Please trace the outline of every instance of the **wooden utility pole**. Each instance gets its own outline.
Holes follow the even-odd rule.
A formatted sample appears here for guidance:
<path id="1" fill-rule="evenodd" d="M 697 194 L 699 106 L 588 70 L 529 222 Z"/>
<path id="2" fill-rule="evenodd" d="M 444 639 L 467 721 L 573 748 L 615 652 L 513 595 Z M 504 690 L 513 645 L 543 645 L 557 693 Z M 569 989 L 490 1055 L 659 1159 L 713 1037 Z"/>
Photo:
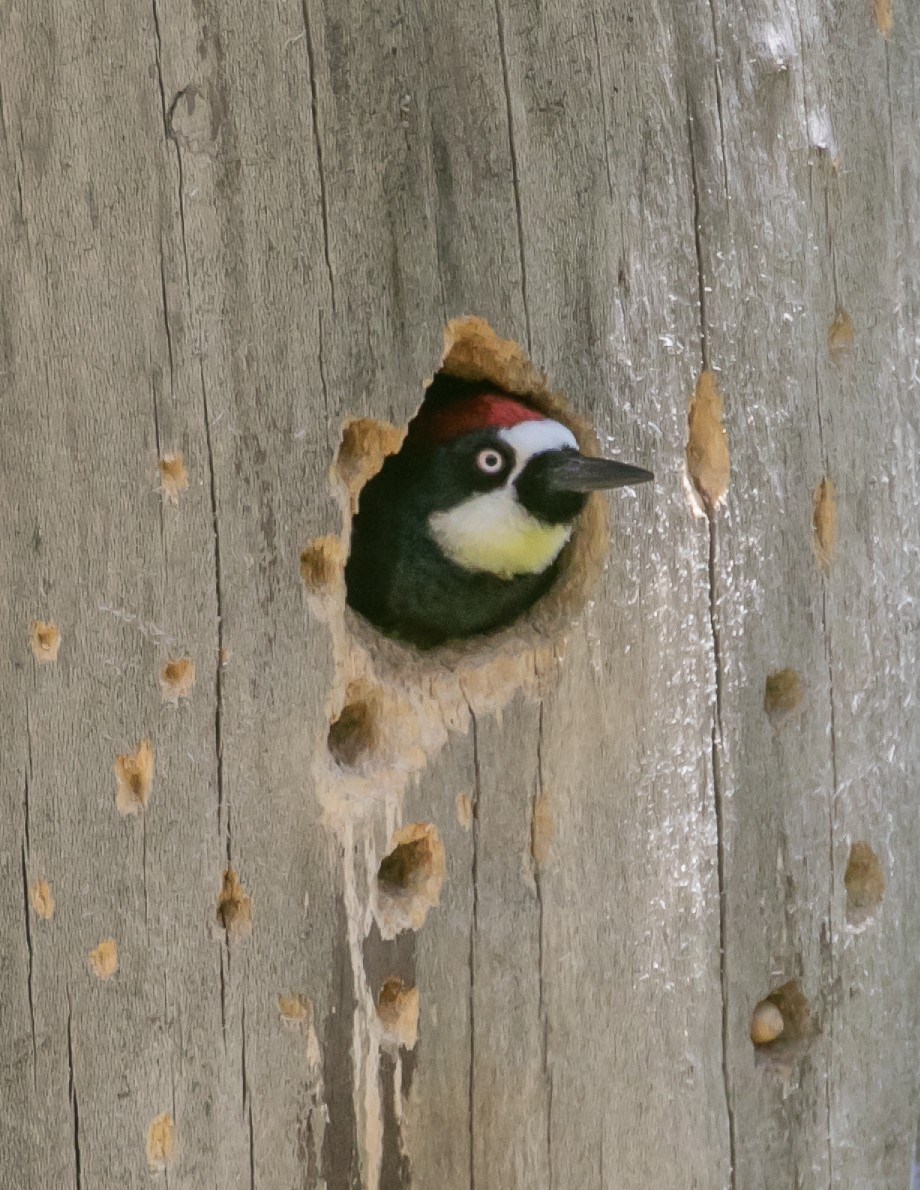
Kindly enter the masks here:
<path id="1" fill-rule="evenodd" d="M 543 0 L 40 3 L 4 0 L 0 39 L 0 1182 L 18 1190 L 239 1189 L 256 1190 L 883 1190 L 907 1185 L 920 1102 L 920 596 L 920 8 L 909 0 Z M 520 348 L 500 344 L 479 322 L 452 322 L 450 366 L 497 370 L 513 386 L 559 390 L 608 451 L 656 470 L 656 485 L 597 504 L 564 595 L 542 620 L 476 647 L 414 659 L 343 613 L 341 575 L 351 506 L 375 459 L 395 445 L 440 359 L 445 324 L 475 314 Z"/>

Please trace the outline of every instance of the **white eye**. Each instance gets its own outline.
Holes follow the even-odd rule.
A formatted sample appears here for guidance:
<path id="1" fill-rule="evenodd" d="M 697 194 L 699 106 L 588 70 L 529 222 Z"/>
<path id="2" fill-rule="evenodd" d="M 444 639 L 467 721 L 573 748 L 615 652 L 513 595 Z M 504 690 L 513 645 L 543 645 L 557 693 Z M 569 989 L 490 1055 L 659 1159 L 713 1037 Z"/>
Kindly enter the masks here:
<path id="1" fill-rule="evenodd" d="M 502 454 L 498 450 L 491 448 L 487 448 L 480 451 L 476 457 L 476 464 L 479 470 L 485 474 L 490 475 L 495 475 L 502 471 L 505 465 L 505 460 Z"/>

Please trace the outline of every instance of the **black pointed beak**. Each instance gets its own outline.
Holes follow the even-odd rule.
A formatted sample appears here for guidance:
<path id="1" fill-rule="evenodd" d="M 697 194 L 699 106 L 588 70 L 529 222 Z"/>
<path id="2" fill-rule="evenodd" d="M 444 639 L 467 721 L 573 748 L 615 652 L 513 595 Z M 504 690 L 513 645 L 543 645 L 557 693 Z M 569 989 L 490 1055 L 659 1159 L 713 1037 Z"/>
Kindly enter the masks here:
<path id="1" fill-rule="evenodd" d="M 543 482 L 549 490 L 557 492 L 586 493 L 598 490 L 619 488 L 651 481 L 654 477 L 650 471 L 618 461 L 585 456 L 569 451 L 551 451 L 537 457 L 533 462 L 540 462 Z"/>
<path id="2" fill-rule="evenodd" d="M 618 488 L 651 481 L 654 477 L 650 471 L 617 461 L 580 455 L 573 449 L 549 450 L 536 455 L 527 463 L 516 482 L 517 495 L 522 504 L 535 516 L 549 523 L 572 522 L 584 506 L 589 493 L 597 490 Z"/>

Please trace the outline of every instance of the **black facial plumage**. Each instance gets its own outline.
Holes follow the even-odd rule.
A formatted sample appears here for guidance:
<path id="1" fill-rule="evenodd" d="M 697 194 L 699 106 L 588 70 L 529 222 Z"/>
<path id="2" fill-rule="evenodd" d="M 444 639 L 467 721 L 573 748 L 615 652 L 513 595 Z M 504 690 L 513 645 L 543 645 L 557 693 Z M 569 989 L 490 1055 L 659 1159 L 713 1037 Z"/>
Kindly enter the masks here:
<path id="1" fill-rule="evenodd" d="M 345 573 L 348 604 L 382 632 L 424 648 L 494 630 L 519 618 L 550 588 L 558 572 L 558 556 L 542 571 L 502 577 L 484 570 L 471 570 L 447 558 L 431 534 L 429 518 L 506 484 L 517 462 L 498 425 L 475 425 L 477 401 L 492 399 L 522 408 L 523 400 L 498 393 L 494 385 L 473 384 L 440 375 L 434 380 L 399 452 L 389 457 L 360 493 Z M 591 489 L 651 479 L 649 473 L 609 462 L 604 474 L 595 466 L 607 461 L 583 459 L 574 448 L 535 454 L 515 480 L 516 495 L 522 507 L 547 524 L 568 524 L 578 516 Z M 442 427 L 457 415 L 462 432 L 445 436 Z M 524 419 L 541 419 L 544 414 L 524 409 Z"/>

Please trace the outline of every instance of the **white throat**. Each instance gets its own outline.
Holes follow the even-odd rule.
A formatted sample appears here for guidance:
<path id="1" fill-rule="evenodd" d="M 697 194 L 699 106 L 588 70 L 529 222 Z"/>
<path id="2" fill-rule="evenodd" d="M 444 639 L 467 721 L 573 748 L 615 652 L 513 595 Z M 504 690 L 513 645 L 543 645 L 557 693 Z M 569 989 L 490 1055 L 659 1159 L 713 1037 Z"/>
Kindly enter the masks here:
<path id="1" fill-rule="evenodd" d="M 554 562 L 571 535 L 572 526 L 567 524 L 549 524 L 532 515 L 518 500 L 514 485 L 518 476 L 532 457 L 548 450 L 577 446 L 574 435 L 557 421 L 544 419 L 524 422 L 501 431 L 499 436 L 515 451 L 515 466 L 502 488 L 473 496 L 454 508 L 433 514 L 428 520 L 431 533 L 442 552 L 454 563 L 470 571 L 485 572 L 507 579 L 520 575 L 542 573 Z"/>

